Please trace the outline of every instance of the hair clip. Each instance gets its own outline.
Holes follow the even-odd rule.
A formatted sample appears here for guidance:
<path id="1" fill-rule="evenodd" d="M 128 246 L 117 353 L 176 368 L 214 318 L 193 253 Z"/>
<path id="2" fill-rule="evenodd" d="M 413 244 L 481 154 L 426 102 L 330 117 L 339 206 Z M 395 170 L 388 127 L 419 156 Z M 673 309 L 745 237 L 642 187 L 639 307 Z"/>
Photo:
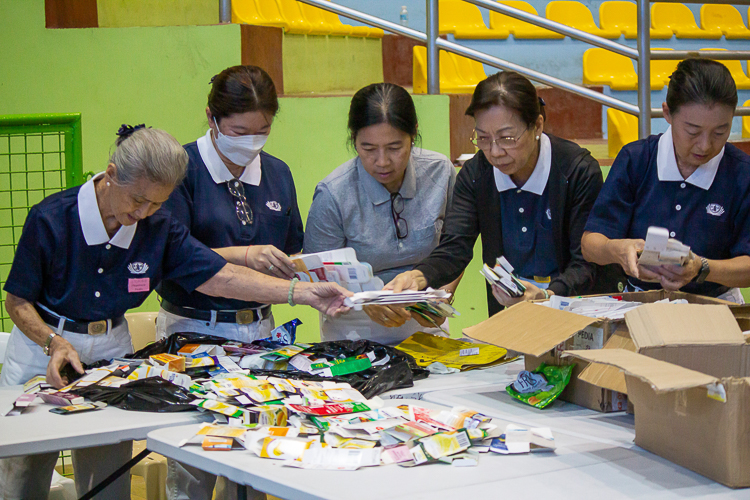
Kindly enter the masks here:
<path id="1" fill-rule="evenodd" d="M 212 85 L 216 79 L 219 75 L 216 75 L 212 76 L 209 83 Z"/>
<path id="2" fill-rule="evenodd" d="M 132 135 L 136 131 L 140 129 L 146 128 L 145 124 L 140 124 L 135 126 L 131 126 L 126 124 L 122 124 L 116 134 L 119 137 L 124 140 Z"/>
<path id="3" fill-rule="evenodd" d="M 542 97 L 538 97 L 539 102 L 540 106 L 545 106 L 546 104 L 543 98 Z"/>

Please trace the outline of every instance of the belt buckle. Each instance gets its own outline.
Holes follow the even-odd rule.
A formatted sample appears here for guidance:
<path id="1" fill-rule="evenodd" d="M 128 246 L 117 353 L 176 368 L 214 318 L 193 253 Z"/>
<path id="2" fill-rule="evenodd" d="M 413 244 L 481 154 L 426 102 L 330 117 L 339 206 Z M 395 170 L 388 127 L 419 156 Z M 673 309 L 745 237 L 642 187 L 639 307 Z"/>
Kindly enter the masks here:
<path id="1" fill-rule="evenodd" d="M 99 321 L 93 322 L 88 323 L 88 335 L 97 335 L 106 334 L 108 325 L 107 320 L 103 320 Z"/>
<path id="2" fill-rule="evenodd" d="M 236 323 L 244 325 L 246 324 L 250 324 L 254 322 L 254 311 L 251 309 L 241 310 L 236 312 Z"/>

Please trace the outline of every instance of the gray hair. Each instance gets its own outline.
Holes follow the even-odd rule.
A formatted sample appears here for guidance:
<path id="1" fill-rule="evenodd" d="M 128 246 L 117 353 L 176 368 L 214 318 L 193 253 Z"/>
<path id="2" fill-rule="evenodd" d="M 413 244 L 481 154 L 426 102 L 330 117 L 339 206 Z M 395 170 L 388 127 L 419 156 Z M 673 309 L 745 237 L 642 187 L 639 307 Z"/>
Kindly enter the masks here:
<path id="1" fill-rule="evenodd" d="M 188 162 L 188 155 L 180 143 L 173 137 L 163 130 L 150 128 L 141 128 L 129 135 L 117 139 L 116 148 L 109 161 L 116 166 L 116 180 L 119 184 L 131 185 L 139 179 L 144 178 L 152 182 L 165 185 L 175 186 L 181 182 L 185 175 Z"/>

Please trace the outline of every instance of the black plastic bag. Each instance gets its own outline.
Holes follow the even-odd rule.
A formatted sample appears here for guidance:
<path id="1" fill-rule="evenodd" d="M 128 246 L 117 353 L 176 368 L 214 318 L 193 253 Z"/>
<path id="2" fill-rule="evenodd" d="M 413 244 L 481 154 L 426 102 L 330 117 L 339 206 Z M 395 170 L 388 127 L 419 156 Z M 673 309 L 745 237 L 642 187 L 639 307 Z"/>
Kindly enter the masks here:
<path id="1" fill-rule="evenodd" d="M 387 346 L 366 339 L 354 340 L 344 340 L 315 343 L 303 353 L 314 353 L 317 358 L 340 359 L 373 352 L 375 356 L 372 367 L 363 371 L 346 375 L 334 377 L 313 376 L 305 372 L 291 370 L 282 372 L 274 370 L 262 370 L 254 369 L 250 372 L 257 375 L 268 375 L 281 376 L 287 378 L 322 381 L 326 380 L 348 383 L 365 397 L 370 398 L 391 390 L 412 387 L 414 380 L 420 380 L 425 378 L 429 375 L 428 371 L 418 366 L 412 356 L 393 347 Z M 384 364 L 376 364 L 386 359 Z"/>
<path id="2" fill-rule="evenodd" d="M 93 401 L 100 401 L 125 410 L 162 413 L 195 410 L 197 406 L 190 404 L 196 398 L 183 388 L 164 379 L 157 377 L 151 377 L 130 382 L 119 387 L 105 387 L 94 385 L 75 389 L 75 393 Z"/>
<path id="3" fill-rule="evenodd" d="M 206 344 L 221 345 L 227 342 L 227 338 L 203 334 L 188 332 L 179 332 L 171 335 L 166 338 L 150 344 L 136 352 L 124 357 L 128 359 L 147 359 L 153 355 L 166 353 L 171 354 L 176 354 L 184 345 L 191 344 Z"/>

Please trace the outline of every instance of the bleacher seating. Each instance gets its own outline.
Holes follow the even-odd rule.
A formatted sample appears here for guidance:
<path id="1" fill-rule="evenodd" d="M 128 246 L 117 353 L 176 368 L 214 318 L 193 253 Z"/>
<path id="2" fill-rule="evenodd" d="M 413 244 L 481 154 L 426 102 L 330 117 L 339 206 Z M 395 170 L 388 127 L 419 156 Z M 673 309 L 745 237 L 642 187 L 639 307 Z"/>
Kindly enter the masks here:
<path id="1" fill-rule="evenodd" d="M 677 38 L 718 39 L 722 37 L 722 32 L 717 29 L 702 29 L 697 26 L 692 12 L 686 5 L 678 3 L 669 3 L 659 2 L 652 4 L 651 10 L 651 20 L 653 28 L 668 29 L 672 31 Z"/>
<path id="2" fill-rule="evenodd" d="M 607 115 L 608 153 L 609 158 L 615 158 L 624 145 L 638 140 L 638 117 L 613 108 L 607 108 Z"/>
<path id="3" fill-rule="evenodd" d="M 478 62 L 440 49 L 439 54 L 440 93 L 472 93 L 477 83 L 486 77 L 482 64 Z M 418 94 L 427 94 L 427 52 L 425 46 L 414 46 L 413 51 L 413 93 Z"/>
<path id="4" fill-rule="evenodd" d="M 717 60 L 726 66 L 729 70 L 735 82 L 737 89 L 744 90 L 750 89 L 750 79 L 745 73 L 739 60 Z M 717 48 L 703 48 L 702 50 L 713 50 L 722 51 L 727 49 Z"/>
<path id="5" fill-rule="evenodd" d="M 234 0 L 232 4 L 232 23 L 280 27 L 287 33 L 296 34 L 327 35 L 363 37 L 382 37 L 384 33 L 382 29 L 348 25 L 342 23 L 337 14 L 294 0 Z"/>
<path id="6" fill-rule="evenodd" d="M 503 29 L 508 31 L 517 39 L 563 39 L 564 35 L 536 26 L 494 11 L 490 11 L 490 27 L 493 29 Z M 538 15 L 537 11 L 529 3 L 519 0 L 503 0 L 498 2 L 511 7 L 536 15 Z"/>
<path id="7" fill-rule="evenodd" d="M 478 7 L 472 4 L 467 3 L 462 0 L 439 0 L 439 31 L 441 35 L 452 34 L 457 38 L 462 39 L 506 39 L 509 35 L 509 30 L 502 28 L 488 28 L 484 23 L 482 15 Z"/>
<path id="8" fill-rule="evenodd" d="M 607 85 L 613 90 L 638 90 L 638 78 L 631 59 L 602 48 L 593 48 L 585 51 L 583 58 L 583 83 L 590 85 Z M 661 90 L 664 86 L 664 82 L 659 76 L 651 75 L 651 90 Z"/>
<path id="9" fill-rule="evenodd" d="M 604 29 L 618 29 L 624 34 L 626 39 L 633 39 L 637 38 L 637 7 L 635 3 L 630 1 L 607 1 L 600 4 L 599 13 L 600 26 Z M 673 35 L 672 29 L 650 28 L 650 35 L 651 39 L 671 39 Z"/>
<path id="10" fill-rule="evenodd" d="M 589 9 L 583 4 L 577 1 L 559 0 L 548 2 L 546 9 L 546 17 L 551 20 L 570 26 L 585 32 L 605 38 L 614 39 L 619 38 L 621 34 L 620 29 L 603 29 L 597 26 Z"/>
<path id="11" fill-rule="evenodd" d="M 705 30 L 720 30 L 727 39 L 746 39 L 750 38 L 750 30 L 745 26 L 742 16 L 738 10 L 731 5 L 725 4 L 707 4 L 702 5 L 700 12 L 701 18 L 701 27 Z"/>
<path id="12" fill-rule="evenodd" d="M 652 59 L 650 63 L 651 75 L 651 80 L 661 79 L 666 87 L 669 85 L 670 77 L 675 70 L 677 65 L 681 61 L 677 60 L 654 60 Z M 652 48 L 652 50 L 674 50 L 670 48 Z"/>
<path id="13" fill-rule="evenodd" d="M 750 138 L 750 116 L 746 116 L 742 117 L 742 137 L 745 138 Z M 750 106 L 750 100 L 747 100 L 744 104 L 743 106 L 747 107 Z"/>

